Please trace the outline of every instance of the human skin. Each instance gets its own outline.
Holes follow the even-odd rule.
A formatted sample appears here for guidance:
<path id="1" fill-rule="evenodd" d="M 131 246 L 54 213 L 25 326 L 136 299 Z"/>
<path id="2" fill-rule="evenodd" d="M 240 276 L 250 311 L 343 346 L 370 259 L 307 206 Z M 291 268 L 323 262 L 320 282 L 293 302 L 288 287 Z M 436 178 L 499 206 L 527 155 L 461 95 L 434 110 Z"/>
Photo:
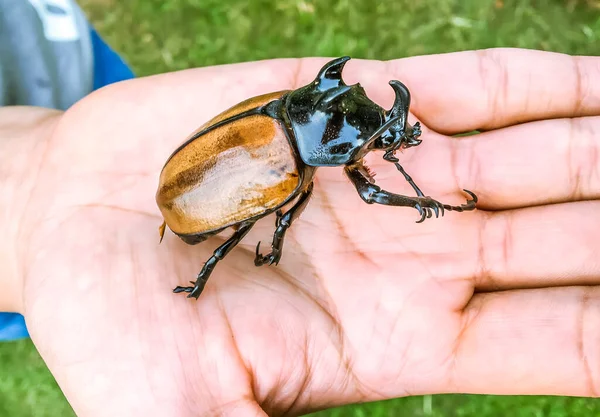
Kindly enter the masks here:
<path id="1" fill-rule="evenodd" d="M 398 155 L 404 168 L 427 195 L 450 205 L 464 202 L 463 187 L 479 195 L 476 212 L 451 213 L 419 223 L 416 209 L 364 204 L 339 167 L 318 169 L 313 197 L 301 218 L 288 231 L 279 266 L 253 266 L 255 244 L 261 239 L 264 252 L 274 229 L 274 216 L 263 219 L 216 268 L 198 301 L 171 292 L 176 285 L 188 285 L 227 233 L 191 247 L 168 231 L 159 245 L 160 214 L 154 200 L 160 171 L 168 155 L 198 126 L 221 111 L 250 96 L 308 84 L 328 58 L 274 60 L 195 69 L 121 82 L 93 93 L 66 112 L 24 107 L 0 108 L 0 234 L 0 309 L 24 313 L 34 343 L 78 416 L 291 416 L 348 403 L 436 393 L 536 394 L 598 396 L 600 386 L 600 86 L 600 59 L 514 49 L 499 49 L 410 58 L 385 62 L 350 60 L 343 73 L 347 83 L 360 82 L 374 101 L 389 109 L 394 95 L 387 82 L 398 78 L 412 91 L 411 121 L 423 123 L 423 143 Z M 394 166 L 374 153 L 367 160 L 382 188 L 409 196 L 414 193 Z M 449 136 L 476 129 L 484 133 L 458 138 Z"/>

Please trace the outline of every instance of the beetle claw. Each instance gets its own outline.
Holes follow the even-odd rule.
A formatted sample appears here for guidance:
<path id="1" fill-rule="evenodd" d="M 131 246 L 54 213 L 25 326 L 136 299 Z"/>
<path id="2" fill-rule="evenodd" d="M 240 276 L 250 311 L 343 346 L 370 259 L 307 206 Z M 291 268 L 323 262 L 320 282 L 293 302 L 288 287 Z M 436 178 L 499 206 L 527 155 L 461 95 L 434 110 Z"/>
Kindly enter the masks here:
<path id="1" fill-rule="evenodd" d="M 204 288 L 204 284 L 201 286 L 195 286 L 192 291 L 188 294 L 187 298 L 193 298 L 198 299 Z"/>
<path id="2" fill-rule="evenodd" d="M 207 281 L 201 280 L 199 281 L 189 281 L 194 286 L 184 287 L 178 286 L 172 291 L 175 293 L 180 293 L 184 292 L 189 293 L 187 298 L 193 298 L 198 299 L 204 288 Z"/>
<path id="3" fill-rule="evenodd" d="M 416 221 L 416 223 L 421 223 L 425 220 L 426 214 L 426 212 L 420 204 L 418 204 L 414 207 L 419 211 L 419 213 L 421 216 L 420 220 Z"/>
<path id="4" fill-rule="evenodd" d="M 255 261 L 254 259 L 255 266 L 261 266 L 265 264 L 266 262 L 266 257 L 261 254 L 260 251 L 260 246 L 261 242 L 259 241 L 256 247 L 255 256 Z"/>
<path id="5" fill-rule="evenodd" d="M 185 287 L 177 286 L 173 291 L 174 293 L 189 292 L 191 293 L 193 291 L 194 287 Z"/>
<path id="6" fill-rule="evenodd" d="M 266 255 L 262 255 L 259 250 L 260 242 L 256 246 L 256 256 L 254 262 L 257 267 L 267 264 L 272 266 L 273 264 L 278 265 L 281 257 L 279 250 L 274 248 L 272 252 Z"/>
<path id="7" fill-rule="evenodd" d="M 444 209 L 454 211 L 461 212 L 474 210 L 478 201 L 478 197 L 472 192 L 468 190 L 463 189 L 471 198 L 466 200 L 468 201 L 458 206 L 453 206 L 445 204 L 440 205 L 443 211 Z"/>
<path id="8" fill-rule="evenodd" d="M 415 207 L 421 215 L 420 220 L 416 223 L 421 223 L 428 218 L 432 218 L 434 214 L 436 218 L 440 218 L 440 211 L 442 218 L 445 213 L 445 209 L 447 209 L 451 206 L 446 206 L 439 202 L 428 197 L 421 197 L 417 199 L 420 202 L 416 204 Z"/>
<path id="9" fill-rule="evenodd" d="M 278 249 L 274 249 L 272 253 L 268 255 L 269 259 L 269 265 L 271 265 L 275 264 L 277 266 L 281 258 L 281 253 Z"/>
<path id="10" fill-rule="evenodd" d="M 260 247 L 261 241 L 259 241 L 256 247 L 255 254 L 257 259 L 258 258 L 263 256 L 261 255 L 260 254 Z"/>

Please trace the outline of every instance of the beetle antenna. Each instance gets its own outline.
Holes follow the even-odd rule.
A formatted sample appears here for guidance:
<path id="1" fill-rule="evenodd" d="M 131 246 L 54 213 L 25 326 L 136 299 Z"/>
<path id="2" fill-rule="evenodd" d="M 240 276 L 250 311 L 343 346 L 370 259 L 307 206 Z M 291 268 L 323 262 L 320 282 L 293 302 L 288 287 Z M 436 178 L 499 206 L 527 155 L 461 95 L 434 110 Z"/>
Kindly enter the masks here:
<path id="1" fill-rule="evenodd" d="M 347 61 L 351 59 L 349 56 L 344 56 L 333 60 L 324 65 L 319 72 L 315 80 L 321 87 L 326 89 L 329 88 L 336 87 L 340 85 L 346 85 L 342 79 L 342 71 Z"/>
<path id="2" fill-rule="evenodd" d="M 391 80 L 389 83 L 395 93 L 395 100 L 393 106 L 386 114 L 391 118 L 396 116 L 400 118 L 400 124 L 392 129 L 404 133 L 406 126 L 411 98 L 408 88 L 402 83 L 396 80 Z"/>

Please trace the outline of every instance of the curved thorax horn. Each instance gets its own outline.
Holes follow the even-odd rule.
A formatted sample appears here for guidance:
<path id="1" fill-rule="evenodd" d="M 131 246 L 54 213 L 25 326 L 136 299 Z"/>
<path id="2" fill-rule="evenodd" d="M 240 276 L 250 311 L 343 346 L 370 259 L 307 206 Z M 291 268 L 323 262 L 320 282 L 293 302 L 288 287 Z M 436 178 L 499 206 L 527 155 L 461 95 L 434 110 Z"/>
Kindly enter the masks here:
<path id="1" fill-rule="evenodd" d="M 316 78 L 315 77 L 315 82 L 318 84 L 320 89 L 324 90 L 337 87 L 346 85 L 342 79 L 342 71 L 346 63 L 350 58 L 349 56 L 345 56 L 333 60 L 324 65 L 319 72 Z"/>
<path id="2" fill-rule="evenodd" d="M 395 93 L 395 100 L 391 109 L 385 114 L 388 120 L 399 116 L 399 122 L 391 129 L 404 133 L 406 127 L 411 97 L 408 89 L 402 82 L 395 80 L 389 82 Z"/>

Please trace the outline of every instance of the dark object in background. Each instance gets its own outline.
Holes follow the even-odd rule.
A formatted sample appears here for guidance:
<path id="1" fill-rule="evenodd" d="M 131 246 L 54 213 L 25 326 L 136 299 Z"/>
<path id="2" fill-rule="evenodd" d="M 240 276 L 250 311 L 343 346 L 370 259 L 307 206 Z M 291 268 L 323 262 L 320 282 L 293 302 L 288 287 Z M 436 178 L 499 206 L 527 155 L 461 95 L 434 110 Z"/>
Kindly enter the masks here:
<path id="1" fill-rule="evenodd" d="M 162 170 L 156 200 L 165 220 L 160 229 L 161 241 L 167 226 L 185 242 L 194 245 L 230 227 L 236 232 L 208 258 L 192 287 L 175 287 L 174 293 L 189 292 L 188 297 L 198 298 L 215 266 L 241 241 L 259 219 L 276 212 L 277 217 L 271 253 L 264 255 L 259 253 L 260 241 L 256 249 L 255 266 L 279 263 L 286 231 L 307 205 L 313 188 L 313 178 L 317 167 L 342 166 L 364 202 L 395 206 L 414 207 L 420 214 L 419 223 L 445 210 L 464 211 L 475 209 L 477 198 L 472 192 L 465 190 L 472 198 L 460 206 L 446 205 L 425 196 L 401 166 L 394 155 L 397 150 L 419 145 L 421 132 L 419 122 L 412 126 L 407 122 L 410 100 L 408 88 L 398 81 L 389 81 L 397 95 L 393 106 L 388 112 L 368 98 L 359 83 L 348 87 L 341 78 L 342 69 L 350 57 L 342 57 L 327 63 L 312 83 L 293 91 L 282 91 L 251 98 L 227 110 L 206 123 L 171 155 Z M 363 161 L 364 155 L 375 150 L 384 151 L 383 158 L 396 166 L 416 192 L 417 197 L 409 197 L 388 192 L 375 185 L 373 178 Z M 295 199 L 295 203 L 284 214 L 281 208 Z"/>

